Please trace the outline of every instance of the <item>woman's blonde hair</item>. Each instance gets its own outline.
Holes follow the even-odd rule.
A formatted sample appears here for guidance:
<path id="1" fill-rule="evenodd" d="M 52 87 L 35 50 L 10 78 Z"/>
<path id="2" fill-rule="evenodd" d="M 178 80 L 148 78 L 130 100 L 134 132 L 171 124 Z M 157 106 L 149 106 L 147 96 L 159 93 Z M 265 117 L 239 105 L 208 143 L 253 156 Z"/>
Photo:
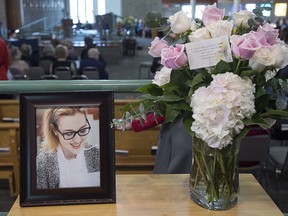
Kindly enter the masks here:
<path id="1" fill-rule="evenodd" d="M 24 44 L 21 45 L 20 50 L 23 56 L 24 55 L 30 56 L 31 55 L 33 50 L 32 51 L 32 46 L 29 44 L 24 43 Z"/>
<path id="2" fill-rule="evenodd" d="M 80 113 L 84 114 L 86 119 L 86 112 L 84 108 L 80 107 L 57 107 L 55 108 L 49 109 L 44 113 L 42 121 L 42 128 L 43 140 L 41 144 L 41 147 L 50 151 L 51 152 L 55 152 L 59 144 L 59 139 L 55 131 L 55 123 L 57 126 L 60 117 L 63 116 L 72 116 L 76 114 L 76 113 Z"/>
<path id="3" fill-rule="evenodd" d="M 62 45 L 57 45 L 56 49 L 55 50 L 55 55 L 57 59 L 62 58 L 62 59 L 66 59 L 68 54 L 68 51 L 66 46 Z"/>

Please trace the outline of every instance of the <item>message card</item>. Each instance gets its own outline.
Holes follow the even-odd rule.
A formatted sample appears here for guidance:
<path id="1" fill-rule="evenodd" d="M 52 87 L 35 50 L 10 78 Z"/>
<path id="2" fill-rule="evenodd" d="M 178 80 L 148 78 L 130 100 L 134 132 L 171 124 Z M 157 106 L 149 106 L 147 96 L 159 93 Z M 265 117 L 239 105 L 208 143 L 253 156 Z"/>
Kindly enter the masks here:
<path id="1" fill-rule="evenodd" d="M 233 62 L 231 50 L 227 35 L 224 35 L 224 36 L 217 37 L 219 38 L 208 39 L 201 41 L 186 43 L 186 48 L 190 69 L 195 69 L 214 66 L 221 60 L 228 62 Z"/>

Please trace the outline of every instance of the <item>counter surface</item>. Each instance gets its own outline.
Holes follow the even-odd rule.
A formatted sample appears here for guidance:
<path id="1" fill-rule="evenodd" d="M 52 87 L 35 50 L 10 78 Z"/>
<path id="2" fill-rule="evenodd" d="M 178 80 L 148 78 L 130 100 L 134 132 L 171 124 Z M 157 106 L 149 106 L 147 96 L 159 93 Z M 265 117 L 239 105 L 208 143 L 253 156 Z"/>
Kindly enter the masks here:
<path id="1" fill-rule="evenodd" d="M 19 196 L 7 216 L 32 216 L 37 215 L 48 216 L 63 216 L 67 215 L 71 216 L 90 215 L 103 215 L 107 216 L 112 215 L 177 215 L 181 216 L 190 215 L 205 216 L 203 215 L 224 216 L 242 215 L 245 216 L 284 216 L 281 212 L 255 179 L 252 174 L 240 174 L 240 193 L 238 197 L 238 204 L 231 209 L 224 211 L 213 211 L 205 209 L 197 205 L 190 199 L 189 192 L 189 175 L 183 174 L 168 174 L 164 175 L 152 174 L 136 175 L 116 175 L 116 195 L 117 199 L 115 204 L 95 204 L 79 205 L 57 206 L 27 207 L 19 207 Z"/>

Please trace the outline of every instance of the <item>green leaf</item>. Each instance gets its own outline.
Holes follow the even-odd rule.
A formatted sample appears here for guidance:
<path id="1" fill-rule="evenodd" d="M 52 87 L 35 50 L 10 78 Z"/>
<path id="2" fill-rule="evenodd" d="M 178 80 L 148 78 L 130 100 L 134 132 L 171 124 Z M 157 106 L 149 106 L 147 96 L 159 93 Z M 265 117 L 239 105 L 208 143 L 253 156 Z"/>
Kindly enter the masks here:
<path id="1" fill-rule="evenodd" d="M 143 94 L 145 95 L 141 95 L 139 98 L 146 101 L 157 101 L 158 100 L 158 96 L 154 96 L 147 94 Z"/>
<path id="2" fill-rule="evenodd" d="M 261 95 L 260 97 L 255 98 L 255 107 L 257 112 L 263 112 L 261 111 L 265 110 L 269 103 L 270 99 L 270 95 L 266 94 L 263 94 L 265 95 Z"/>
<path id="3" fill-rule="evenodd" d="M 188 65 L 186 65 L 181 68 L 176 70 L 172 70 L 171 74 L 171 78 L 170 82 L 174 82 L 182 84 L 186 81 L 190 79 L 192 79 L 192 77 L 193 77 L 189 68 Z"/>
<path id="4" fill-rule="evenodd" d="M 162 17 L 159 22 L 160 25 L 162 26 L 166 24 L 168 19 L 167 17 Z M 169 26 L 169 28 L 170 28 L 170 27 Z"/>
<path id="5" fill-rule="evenodd" d="M 192 116 L 190 116 L 185 118 L 184 117 L 183 122 L 184 126 L 188 133 L 192 136 L 196 135 L 195 134 L 192 130 L 191 132 L 191 128 L 193 120 Z"/>
<path id="6" fill-rule="evenodd" d="M 248 24 L 251 28 L 252 27 L 257 24 L 256 23 L 253 19 L 252 19 L 250 19 L 248 20 Z"/>
<path id="7" fill-rule="evenodd" d="M 165 122 L 173 122 L 181 112 L 170 108 L 171 107 L 167 106 L 166 111 L 165 118 Z"/>
<path id="8" fill-rule="evenodd" d="M 249 126 L 253 125 L 257 125 L 263 128 L 266 128 L 264 129 L 270 128 L 271 124 L 270 126 L 270 122 L 266 121 L 264 118 L 260 117 L 256 116 L 258 117 L 254 117 L 249 119 L 244 119 L 243 121 L 244 125 Z"/>
<path id="9" fill-rule="evenodd" d="M 232 69 L 229 63 L 222 60 L 220 60 L 214 68 L 213 67 L 212 74 L 213 74 L 226 73 L 224 72 L 232 71 Z"/>
<path id="10" fill-rule="evenodd" d="M 249 131 L 249 129 L 245 127 L 240 133 L 233 138 L 235 142 L 236 141 L 239 140 L 245 137 Z"/>
<path id="11" fill-rule="evenodd" d="M 262 95 L 266 94 L 266 91 L 262 88 L 258 88 L 255 94 L 255 98 L 261 97 Z"/>
<path id="12" fill-rule="evenodd" d="M 261 17 L 255 17 L 255 21 L 261 23 L 265 22 L 263 21 L 265 20 Z"/>
<path id="13" fill-rule="evenodd" d="M 255 75 L 260 72 L 256 71 L 257 70 L 245 70 L 243 71 L 242 71 L 240 75 L 241 77 L 245 76 L 250 77 Z"/>
<path id="14" fill-rule="evenodd" d="M 266 82 L 266 79 L 264 73 L 262 74 L 257 73 L 259 74 L 255 76 L 254 75 L 253 82 L 254 83 L 259 86 L 264 86 Z"/>
<path id="15" fill-rule="evenodd" d="M 176 110 L 191 111 L 191 109 L 190 105 L 185 102 L 179 102 L 181 103 L 178 103 L 174 104 L 168 106 L 172 107 L 170 108 Z"/>
<path id="16" fill-rule="evenodd" d="M 262 11 L 263 9 L 259 7 L 255 7 L 257 8 L 253 9 L 253 13 L 258 16 L 263 16 L 263 12 Z"/>
<path id="17" fill-rule="evenodd" d="M 144 18 L 145 24 L 150 28 L 163 28 L 167 22 L 168 18 L 166 17 L 162 17 L 161 13 L 160 13 L 153 11 L 148 13 L 147 13 Z"/>
<path id="18" fill-rule="evenodd" d="M 135 92 L 138 92 L 148 94 L 155 96 L 159 96 L 163 95 L 163 89 L 157 85 L 155 84 L 147 84 L 149 85 L 145 85 L 140 87 L 135 90 Z"/>
<path id="19" fill-rule="evenodd" d="M 164 88 L 164 93 L 163 93 L 164 95 L 169 94 L 176 94 L 180 96 L 183 96 L 187 95 L 187 90 L 183 84 L 184 83 L 176 83 L 170 82 L 162 86 L 163 90 Z"/>
<path id="20" fill-rule="evenodd" d="M 192 86 L 190 87 L 192 87 L 196 86 L 204 81 L 204 77 L 202 73 L 198 73 L 194 78 L 192 81 Z"/>
<path id="21" fill-rule="evenodd" d="M 145 109 L 143 103 L 140 103 L 139 108 L 140 113 L 144 113 Z"/>
<path id="22" fill-rule="evenodd" d="M 159 96 L 157 99 L 160 101 L 173 102 L 182 100 L 182 98 L 176 95 L 162 95 L 164 96 Z"/>
<path id="23" fill-rule="evenodd" d="M 230 19 L 230 16 L 224 16 L 223 20 L 227 20 Z"/>
<path id="24" fill-rule="evenodd" d="M 264 113 L 261 113 L 260 115 L 261 117 L 270 118 L 270 117 L 273 118 L 288 118 L 288 111 L 286 110 L 274 110 L 270 109 L 268 110 Z"/>

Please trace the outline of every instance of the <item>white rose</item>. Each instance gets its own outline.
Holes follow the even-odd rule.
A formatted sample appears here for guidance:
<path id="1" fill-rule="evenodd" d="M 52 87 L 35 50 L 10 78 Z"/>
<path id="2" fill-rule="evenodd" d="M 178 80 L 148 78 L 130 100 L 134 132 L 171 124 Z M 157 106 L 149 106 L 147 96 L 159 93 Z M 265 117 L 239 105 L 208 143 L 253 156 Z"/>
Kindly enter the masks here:
<path id="1" fill-rule="evenodd" d="M 256 15 L 252 12 L 244 10 L 240 10 L 242 11 L 237 12 L 239 13 L 235 12 L 233 14 L 233 18 L 234 22 L 237 27 L 241 26 L 245 28 L 248 28 L 249 27 L 248 22 L 249 19 L 252 19 L 256 17 Z"/>
<path id="2" fill-rule="evenodd" d="M 169 21 L 171 24 L 171 29 L 175 34 L 179 34 L 183 33 L 188 30 L 189 30 L 191 26 L 191 22 L 189 17 L 182 11 L 180 11 L 175 14 L 169 17 Z"/>
<path id="3" fill-rule="evenodd" d="M 196 22 L 194 21 L 196 20 L 192 20 L 191 23 L 190 31 L 191 29 L 191 31 L 195 31 L 199 28 Z"/>
<path id="4" fill-rule="evenodd" d="M 284 43 L 279 43 L 277 44 L 272 46 L 271 49 L 271 56 L 273 56 L 274 57 L 276 62 L 275 63 L 275 67 L 279 69 L 281 69 L 287 66 L 288 64 L 288 45 Z"/>
<path id="5" fill-rule="evenodd" d="M 266 82 L 271 79 L 275 77 L 277 73 L 277 70 L 268 70 L 267 72 L 266 70 L 265 76 Z"/>
<path id="6" fill-rule="evenodd" d="M 211 38 L 210 31 L 209 32 L 208 28 L 204 27 L 202 28 L 201 28 L 197 30 L 194 32 L 193 32 L 189 35 L 189 39 L 191 42 L 205 40 L 205 39 L 209 39 Z"/>
<path id="7" fill-rule="evenodd" d="M 153 81 L 152 79 L 152 83 L 157 85 L 160 86 L 161 86 L 170 82 L 170 77 L 172 69 L 170 69 L 164 66 L 160 71 L 157 71 L 155 75 Z"/>
<path id="8" fill-rule="evenodd" d="M 207 27 L 210 33 L 212 38 L 215 38 L 221 36 L 226 35 L 230 36 L 233 27 L 233 23 L 229 21 L 225 20 L 220 20 L 222 21 L 215 22 L 211 24 L 208 26 Z"/>
<path id="9" fill-rule="evenodd" d="M 271 54 L 271 50 L 268 48 L 264 48 L 264 47 L 262 48 L 257 50 L 252 57 L 252 58 L 249 59 L 249 65 L 252 69 L 260 72 L 265 69 L 266 66 L 274 66 L 276 62 L 275 59 L 276 58 L 272 55 Z"/>

